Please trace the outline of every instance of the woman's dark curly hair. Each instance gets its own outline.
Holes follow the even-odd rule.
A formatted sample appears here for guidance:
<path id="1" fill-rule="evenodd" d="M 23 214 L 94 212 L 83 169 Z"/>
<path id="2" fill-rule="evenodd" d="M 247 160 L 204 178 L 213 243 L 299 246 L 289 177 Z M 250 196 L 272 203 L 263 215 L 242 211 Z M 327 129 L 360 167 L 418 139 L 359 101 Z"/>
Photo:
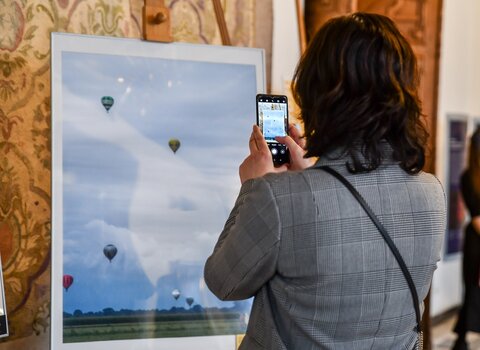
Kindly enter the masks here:
<path id="1" fill-rule="evenodd" d="M 331 151 L 339 148 L 352 157 L 353 163 L 348 163 L 349 170 L 353 172 L 369 171 L 378 167 L 383 161 L 382 145 L 386 140 L 393 149 L 393 157 L 405 171 L 411 174 L 418 173 L 423 168 L 425 161 L 425 147 L 428 135 L 422 120 L 421 106 L 417 91 L 419 82 L 416 59 L 411 47 L 390 19 L 382 15 L 363 13 L 356 13 L 332 19 L 322 26 L 313 39 L 297 67 L 292 84 L 295 99 L 301 110 L 301 118 L 304 124 L 306 141 L 306 157 L 321 157 Z M 365 161 L 360 161 L 358 155 L 359 150 L 363 155 Z"/>

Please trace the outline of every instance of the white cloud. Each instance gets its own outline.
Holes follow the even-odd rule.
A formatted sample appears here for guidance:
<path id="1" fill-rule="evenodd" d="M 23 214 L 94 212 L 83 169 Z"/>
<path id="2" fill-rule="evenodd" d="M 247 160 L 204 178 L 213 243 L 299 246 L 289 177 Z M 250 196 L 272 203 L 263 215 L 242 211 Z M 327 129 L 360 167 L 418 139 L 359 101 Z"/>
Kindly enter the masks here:
<path id="1" fill-rule="evenodd" d="M 93 140 L 109 143 L 121 148 L 133 158 L 137 164 L 136 181 L 128 191 L 132 192 L 128 219 L 129 229 L 116 227 L 100 220 L 93 220 L 86 226 L 86 230 L 98 232 L 90 244 L 115 239 L 124 251 L 134 251 L 151 283 L 155 285 L 159 278 L 169 273 L 170 262 L 179 260 L 195 262 L 203 262 L 210 253 L 217 238 L 232 204 L 232 199 L 237 190 L 226 186 L 222 182 L 223 177 L 216 177 L 212 174 L 205 174 L 185 160 L 175 155 L 166 147 L 160 145 L 145 136 L 122 118 L 118 111 L 109 115 L 99 106 L 64 89 L 63 99 L 68 105 L 68 121 L 72 122 L 71 126 Z M 95 264 L 97 258 L 87 252 L 83 258 L 86 263 Z M 173 205 L 180 198 L 189 205 L 190 210 Z M 215 152 L 213 148 L 208 157 L 215 157 Z M 111 177 L 114 185 L 115 178 Z"/>
<path id="2" fill-rule="evenodd" d="M 135 252 L 131 248 L 131 239 L 133 235 L 131 231 L 125 228 L 111 225 L 100 219 L 93 219 L 84 226 L 82 231 L 72 232 L 68 234 L 68 238 L 64 240 L 64 251 L 69 253 L 64 255 L 64 265 L 77 264 L 81 264 L 88 269 L 100 266 L 108 266 L 108 261 L 103 252 L 103 248 L 108 244 L 112 244 L 116 246 L 118 251 L 117 256 L 111 261 L 119 262 L 123 265 L 122 269 L 126 274 L 136 271 L 135 268 L 138 257 Z"/>

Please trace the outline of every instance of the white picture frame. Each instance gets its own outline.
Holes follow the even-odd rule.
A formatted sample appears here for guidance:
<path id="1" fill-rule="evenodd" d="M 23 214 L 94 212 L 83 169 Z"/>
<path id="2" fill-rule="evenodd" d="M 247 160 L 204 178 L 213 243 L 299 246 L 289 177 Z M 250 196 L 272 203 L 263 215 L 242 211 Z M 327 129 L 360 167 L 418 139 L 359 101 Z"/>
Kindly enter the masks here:
<path id="1" fill-rule="evenodd" d="M 237 328 L 246 326 L 251 301 L 222 303 L 211 294 L 200 276 L 205 259 L 211 252 L 240 188 L 238 165 L 248 153 L 248 139 L 255 120 L 255 94 L 265 92 L 265 57 L 262 49 L 176 43 L 164 44 L 131 39 L 52 33 L 52 265 L 51 349 L 56 350 L 83 349 L 95 350 L 112 349 L 235 349 L 239 338 Z M 213 328 L 203 326 L 196 328 L 186 323 L 169 332 L 154 327 L 170 313 L 185 315 L 181 321 L 205 314 Z M 133 314 L 126 311 L 138 311 L 131 327 L 115 328 Z M 227 314 L 233 321 L 221 329 L 215 318 L 227 320 Z M 135 328 L 140 319 L 151 318 L 150 323 Z M 108 318 L 118 323 L 100 323 Z M 98 323 L 88 330 L 96 316 Z M 172 324 L 182 317 L 171 317 Z M 135 339 L 124 339 L 130 332 Z"/>
<path id="2" fill-rule="evenodd" d="M 5 295 L 5 286 L 3 276 L 2 262 L 0 258 L 0 338 L 3 338 L 9 336 L 9 332 L 7 316 L 7 311 Z"/>

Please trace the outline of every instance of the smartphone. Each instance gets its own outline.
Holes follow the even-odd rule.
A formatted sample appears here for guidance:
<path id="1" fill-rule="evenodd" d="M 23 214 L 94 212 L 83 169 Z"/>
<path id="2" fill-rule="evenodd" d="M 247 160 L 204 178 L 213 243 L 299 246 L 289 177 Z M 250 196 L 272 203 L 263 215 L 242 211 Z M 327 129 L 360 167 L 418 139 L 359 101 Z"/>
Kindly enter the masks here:
<path id="1" fill-rule="evenodd" d="M 274 165 L 278 166 L 289 162 L 289 152 L 287 146 L 275 140 L 275 136 L 286 136 L 288 133 L 288 101 L 286 96 L 282 95 L 257 94 L 256 98 L 257 124 L 262 132 L 272 155 Z"/>

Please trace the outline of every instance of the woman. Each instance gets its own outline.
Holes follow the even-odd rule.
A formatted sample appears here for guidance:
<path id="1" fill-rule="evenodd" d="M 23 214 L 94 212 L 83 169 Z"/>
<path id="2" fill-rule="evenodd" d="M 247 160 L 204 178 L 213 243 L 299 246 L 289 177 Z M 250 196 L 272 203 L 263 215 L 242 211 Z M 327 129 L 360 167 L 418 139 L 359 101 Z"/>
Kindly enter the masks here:
<path id="1" fill-rule="evenodd" d="M 463 277 L 465 288 L 464 300 L 455 329 L 458 337 L 453 349 L 456 350 L 467 350 L 466 333 L 469 331 L 480 332 L 480 224 L 480 126 L 474 133 L 471 138 L 469 156 L 468 169 L 462 174 L 461 181 L 461 189 L 465 204 L 470 214 L 471 220 L 466 228 L 463 252 Z"/>
<path id="2" fill-rule="evenodd" d="M 426 296 L 438 261 L 445 228 L 445 200 L 442 186 L 435 177 L 422 171 L 427 133 L 421 122 L 421 111 L 417 94 L 418 82 L 415 57 L 411 48 L 390 19 L 380 15 L 357 13 L 329 20 L 317 33 L 299 64 L 294 77 L 294 91 L 304 125 L 305 138 L 301 140 L 295 128 L 290 128 L 290 137 L 276 138 L 290 147 L 290 165 L 274 169 L 271 155 L 258 127 L 254 127 L 249 143 L 250 153 L 240 167 L 241 191 L 212 254 L 206 262 L 204 274 L 208 287 L 222 300 L 254 299 L 246 334 L 239 349 L 413 349 L 417 340 L 415 313 L 411 293 L 399 267 L 380 234 L 363 209 L 342 184 L 318 167 L 327 165 L 346 177 L 362 195 L 383 223 L 403 257 L 412 276 L 421 301 Z M 319 159 L 312 167 L 309 158 Z"/>

